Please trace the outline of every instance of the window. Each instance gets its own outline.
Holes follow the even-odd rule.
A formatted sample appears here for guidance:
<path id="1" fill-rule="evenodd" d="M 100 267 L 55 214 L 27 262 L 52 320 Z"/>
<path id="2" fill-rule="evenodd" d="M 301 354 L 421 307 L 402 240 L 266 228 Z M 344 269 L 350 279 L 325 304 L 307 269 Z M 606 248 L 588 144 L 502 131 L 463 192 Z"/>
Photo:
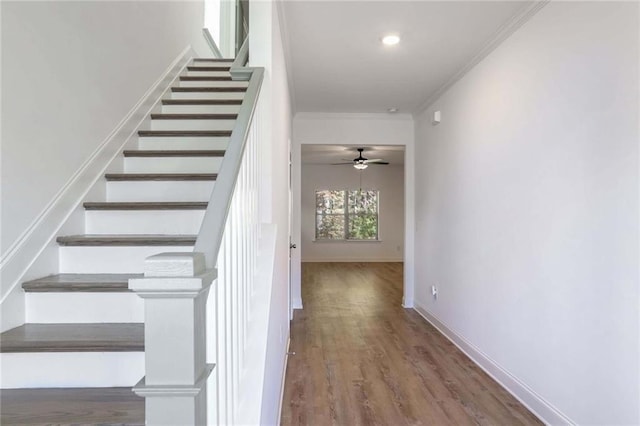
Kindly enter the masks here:
<path id="1" fill-rule="evenodd" d="M 378 190 L 318 190 L 316 194 L 316 240 L 378 240 L 378 214 L 379 194 Z"/>

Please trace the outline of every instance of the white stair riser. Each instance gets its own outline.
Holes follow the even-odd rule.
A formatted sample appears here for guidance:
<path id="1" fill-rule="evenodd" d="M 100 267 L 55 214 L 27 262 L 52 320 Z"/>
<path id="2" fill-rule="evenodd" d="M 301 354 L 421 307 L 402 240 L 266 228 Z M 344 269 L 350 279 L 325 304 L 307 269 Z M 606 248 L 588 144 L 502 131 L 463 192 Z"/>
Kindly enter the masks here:
<path id="1" fill-rule="evenodd" d="M 1 385 L 3 389 L 61 387 L 69 388 L 78 387 L 111 387 L 134 386 L 144 375 L 144 352 L 49 352 L 45 353 L 0 353 L 0 364 L 2 372 Z"/>
<path id="2" fill-rule="evenodd" d="M 229 137 L 139 137 L 138 142 L 138 149 L 141 150 L 226 150 L 229 142 Z"/>
<path id="3" fill-rule="evenodd" d="M 142 202 L 149 201 L 208 201 L 216 181 L 111 181 L 107 183 L 107 201 L 129 201 L 133 202 L 138 201 Z"/>
<path id="4" fill-rule="evenodd" d="M 171 92 L 171 99 L 243 99 L 245 92 Z"/>
<path id="5" fill-rule="evenodd" d="M 124 169 L 126 173 L 218 173 L 223 157 L 126 157 L 124 163 Z"/>
<path id="6" fill-rule="evenodd" d="M 237 114 L 239 112 L 241 105 L 162 105 L 162 113 L 169 114 L 204 114 L 227 113 Z"/>
<path id="7" fill-rule="evenodd" d="M 248 81 L 179 81 L 179 87 L 248 87 Z"/>
<path id="8" fill-rule="evenodd" d="M 193 246 L 127 246 L 123 247 L 103 246 L 60 246 L 59 251 L 59 267 L 60 273 L 140 273 L 144 271 L 144 262 L 147 257 L 165 252 L 193 252 Z"/>
<path id="9" fill-rule="evenodd" d="M 109 293 L 101 293 L 97 292 L 81 293 L 27 292 L 26 297 L 26 323 L 144 323 L 144 301 L 133 292 Z"/>
<path id="10" fill-rule="evenodd" d="M 229 71 L 188 71 L 185 73 L 183 73 L 183 75 L 190 76 L 195 76 L 216 77 L 230 77 L 231 75 Z"/>
<path id="11" fill-rule="evenodd" d="M 216 119 L 206 120 L 208 119 L 188 120 L 162 119 L 155 119 L 151 121 L 151 130 L 232 130 L 235 124 L 235 120 Z"/>
<path id="12" fill-rule="evenodd" d="M 198 234 L 204 215 L 204 210 L 162 210 L 140 211 L 96 211 L 86 211 L 85 220 L 86 232 L 90 234 Z"/>

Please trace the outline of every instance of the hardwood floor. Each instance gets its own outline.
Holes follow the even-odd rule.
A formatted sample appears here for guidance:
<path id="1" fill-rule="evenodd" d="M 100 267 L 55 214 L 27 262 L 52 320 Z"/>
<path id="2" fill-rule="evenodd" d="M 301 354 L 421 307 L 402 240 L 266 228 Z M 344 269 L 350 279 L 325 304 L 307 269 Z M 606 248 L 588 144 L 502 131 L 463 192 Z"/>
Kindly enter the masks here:
<path id="1" fill-rule="evenodd" d="M 291 333 L 290 355 L 287 368 L 281 424 L 286 425 L 529 425 L 542 423 L 413 310 L 402 309 L 402 263 L 302 263 L 302 291 L 304 310 L 295 312 Z"/>

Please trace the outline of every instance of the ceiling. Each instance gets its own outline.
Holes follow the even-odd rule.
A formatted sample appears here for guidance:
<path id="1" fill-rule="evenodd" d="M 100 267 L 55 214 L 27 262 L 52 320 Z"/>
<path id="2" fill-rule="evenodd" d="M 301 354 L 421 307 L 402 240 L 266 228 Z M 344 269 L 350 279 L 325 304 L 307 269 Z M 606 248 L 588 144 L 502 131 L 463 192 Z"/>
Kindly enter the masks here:
<path id="1" fill-rule="evenodd" d="M 357 150 L 358 146 L 350 145 L 301 145 L 301 160 L 302 164 L 330 164 L 340 162 L 350 161 L 358 156 Z M 364 148 L 363 157 L 370 159 L 382 159 L 389 162 L 392 166 L 402 166 L 404 163 L 404 146 L 394 145 L 396 146 L 361 146 Z M 375 165 L 371 167 L 386 167 L 379 165 Z M 348 167 L 347 166 L 335 166 L 338 167 Z"/>
<path id="2" fill-rule="evenodd" d="M 305 1 L 284 1 L 282 10 L 285 32 L 285 50 L 297 112 L 386 112 L 388 108 L 394 107 L 405 113 L 415 112 L 455 75 L 465 69 L 497 36 L 505 27 L 534 3 L 530 1 L 340 1 Z M 389 32 L 399 33 L 401 40 L 398 45 L 391 47 L 382 45 L 380 37 Z"/>

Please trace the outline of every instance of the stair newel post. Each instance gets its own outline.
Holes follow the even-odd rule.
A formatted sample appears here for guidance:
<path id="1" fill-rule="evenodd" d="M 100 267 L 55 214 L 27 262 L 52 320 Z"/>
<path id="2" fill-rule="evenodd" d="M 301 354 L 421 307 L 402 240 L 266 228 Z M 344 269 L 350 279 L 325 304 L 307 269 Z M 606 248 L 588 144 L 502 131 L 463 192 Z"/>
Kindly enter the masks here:
<path id="1" fill-rule="evenodd" d="M 136 394 L 145 398 L 146 416 L 146 425 L 183 425 L 206 424 L 207 406 L 206 385 L 213 366 L 206 363 L 206 301 L 211 284 L 216 277 L 216 270 L 207 270 L 203 253 L 164 253 L 146 258 L 144 278 L 129 279 L 129 288 L 143 298 L 145 303 L 145 376 L 133 389 Z"/>

